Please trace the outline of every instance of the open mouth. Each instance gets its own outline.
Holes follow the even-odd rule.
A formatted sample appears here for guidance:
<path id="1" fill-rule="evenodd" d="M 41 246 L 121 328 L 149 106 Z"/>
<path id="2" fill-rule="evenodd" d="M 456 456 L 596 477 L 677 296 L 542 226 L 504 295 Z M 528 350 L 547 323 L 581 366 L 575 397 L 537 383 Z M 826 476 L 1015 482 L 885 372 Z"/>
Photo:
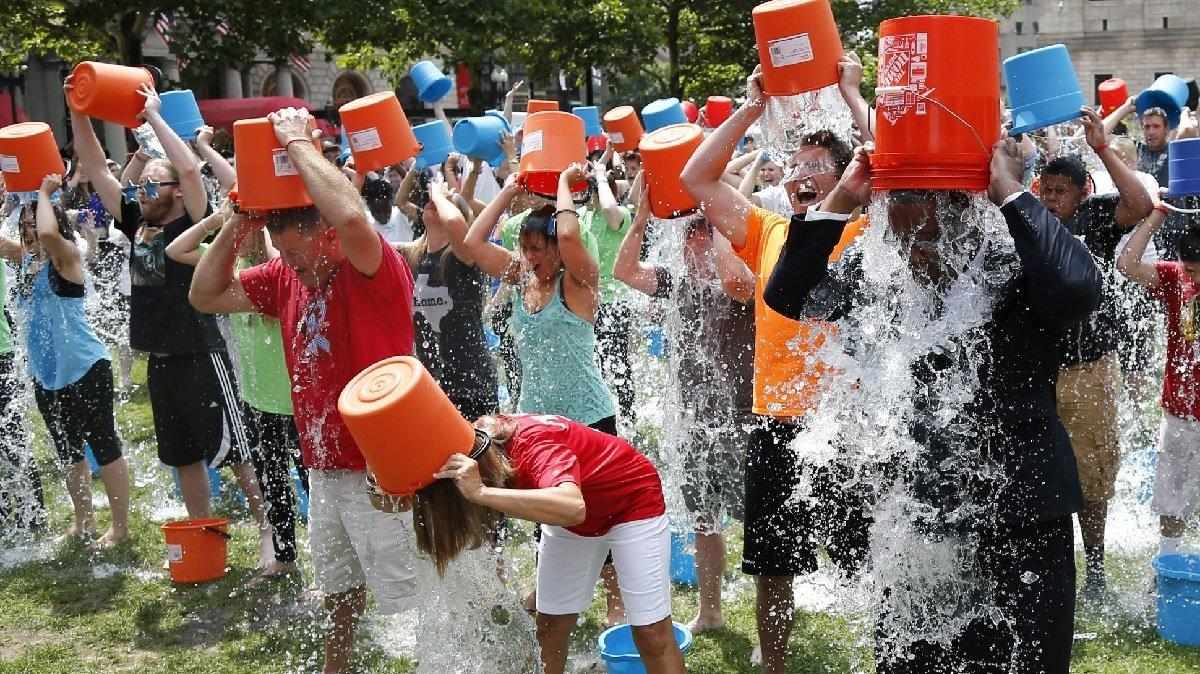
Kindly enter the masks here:
<path id="1" fill-rule="evenodd" d="M 817 194 L 815 191 L 799 190 L 794 193 L 797 200 L 801 203 L 808 203 L 815 200 L 817 198 Z"/>

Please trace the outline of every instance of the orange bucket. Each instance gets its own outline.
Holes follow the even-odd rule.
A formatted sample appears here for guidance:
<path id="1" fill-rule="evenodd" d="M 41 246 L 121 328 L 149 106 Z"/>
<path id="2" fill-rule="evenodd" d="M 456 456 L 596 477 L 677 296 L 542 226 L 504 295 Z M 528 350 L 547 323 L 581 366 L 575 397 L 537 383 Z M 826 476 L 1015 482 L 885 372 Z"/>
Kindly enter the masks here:
<path id="1" fill-rule="evenodd" d="M 430 374 L 415 357 L 397 356 L 380 361 L 366 368 L 346 385 L 338 400 L 339 412 L 373 474 L 380 489 L 392 495 L 407 496 L 433 483 L 433 475 L 453 453 L 470 453 L 475 441 L 474 428 L 460 414 Z"/>
<path id="2" fill-rule="evenodd" d="M 227 532 L 228 520 L 223 518 L 210 518 L 167 522 L 161 526 L 167 547 L 170 573 L 172 581 L 178 583 L 202 583 L 222 578 L 226 572 L 227 545 L 232 536 Z"/>
<path id="3" fill-rule="evenodd" d="M 272 124 L 264 117 L 234 122 L 235 167 L 239 192 L 239 206 L 244 210 L 261 212 L 311 206 L 312 202 L 296 169 L 291 162 L 286 149 L 278 143 Z"/>
<path id="4" fill-rule="evenodd" d="M 1113 78 L 1104 81 L 1098 85 L 1098 96 L 1103 114 L 1109 114 L 1126 103 L 1129 97 L 1128 87 L 1124 80 L 1117 78 Z"/>
<path id="5" fill-rule="evenodd" d="M 532 115 L 538 112 L 551 111 L 560 111 L 559 103 L 554 100 L 534 99 L 530 99 L 527 104 L 526 115 Z"/>
<path id="6" fill-rule="evenodd" d="M 703 140 L 703 130 L 697 124 L 671 124 L 645 136 L 639 145 L 646 182 L 648 187 L 652 214 L 658 218 L 671 218 L 683 216 L 695 210 L 699 205 L 684 188 L 680 179 L 681 174 L 686 164 Z"/>
<path id="7" fill-rule="evenodd" d="M 398 99 L 394 92 L 381 92 L 357 99 L 341 106 L 339 112 L 355 163 L 355 169 L 361 175 L 413 158 L 420 152 L 420 146 Z"/>
<path id="8" fill-rule="evenodd" d="M 880 23 L 880 34 L 876 115 L 876 150 L 871 159 L 874 190 L 919 189 L 980 191 L 988 187 L 991 147 L 1001 136 L 1000 115 L 1001 110 L 998 25 L 994 20 L 957 16 L 914 16 L 888 20 Z"/>
<path id="9" fill-rule="evenodd" d="M 65 175 L 66 171 L 51 128 L 43 122 L 28 122 L 10 125 L 0 130 L 0 169 L 3 173 L 7 190 L 13 192 L 33 192 L 38 190 L 45 176 L 51 174 Z"/>
<path id="10" fill-rule="evenodd" d="M 72 109 L 85 115 L 131 128 L 138 128 L 143 122 L 137 118 L 144 111 L 145 99 L 138 91 L 142 83 L 154 87 L 153 75 L 147 69 L 96 62 L 86 61 L 78 64 L 71 73 L 72 88 L 68 96 L 68 101 Z"/>
<path id="11" fill-rule="evenodd" d="M 585 163 L 587 154 L 584 123 L 581 118 L 570 113 L 553 111 L 537 113 L 527 118 L 524 123 L 520 163 L 520 176 L 526 188 L 532 192 L 544 195 L 557 195 L 559 175 L 572 163 Z M 586 185 L 582 182 L 571 187 L 573 191 L 581 190 Z"/>
<path id="12" fill-rule="evenodd" d="M 608 111 L 603 117 L 604 126 L 617 151 L 624 152 L 637 149 L 639 143 L 644 133 L 643 127 L 637 115 L 635 108 L 631 106 L 621 106 Z"/>
<path id="13" fill-rule="evenodd" d="M 768 95 L 787 96 L 816 90 L 839 82 L 838 63 L 843 53 L 840 35 L 828 0 L 772 0 L 754 7 L 752 17 L 763 75 L 764 90 Z"/>

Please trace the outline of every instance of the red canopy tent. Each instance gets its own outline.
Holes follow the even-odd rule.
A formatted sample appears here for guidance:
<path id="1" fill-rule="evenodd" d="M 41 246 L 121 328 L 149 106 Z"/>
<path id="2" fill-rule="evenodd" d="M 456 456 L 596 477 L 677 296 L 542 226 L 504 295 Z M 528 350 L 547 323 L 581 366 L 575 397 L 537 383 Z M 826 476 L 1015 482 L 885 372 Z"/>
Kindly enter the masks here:
<path id="1" fill-rule="evenodd" d="M 7 91 L 0 91 L 0 128 L 15 123 L 28 121 L 26 114 L 21 108 L 17 107 L 15 120 L 13 115 L 14 107 L 11 92 Z"/>
<path id="2" fill-rule="evenodd" d="M 224 128 L 231 131 L 233 123 L 239 120 L 263 117 L 270 113 L 287 107 L 302 108 L 311 110 L 312 106 L 304 99 L 282 96 L 232 99 L 208 99 L 198 101 L 198 105 L 205 123 L 215 128 Z"/>

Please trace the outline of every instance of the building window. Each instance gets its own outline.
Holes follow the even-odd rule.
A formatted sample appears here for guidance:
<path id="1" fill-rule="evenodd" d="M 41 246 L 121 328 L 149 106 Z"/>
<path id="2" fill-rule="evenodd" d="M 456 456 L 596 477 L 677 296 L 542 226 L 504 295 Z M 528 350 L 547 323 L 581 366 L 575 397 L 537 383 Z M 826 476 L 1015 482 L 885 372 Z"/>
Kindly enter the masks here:
<path id="1" fill-rule="evenodd" d="M 1107 19 L 1103 19 L 1101 25 L 1101 30 L 1103 31 L 1107 31 L 1108 29 L 1108 21 Z"/>
<path id="2" fill-rule="evenodd" d="M 1039 25 L 1037 21 L 1033 21 L 1033 33 L 1038 35 L 1039 31 Z"/>
<path id="3" fill-rule="evenodd" d="M 1167 17 L 1163 17 L 1162 20 L 1162 28 L 1164 29 L 1168 29 L 1169 27 L 1169 18 Z"/>
<path id="4" fill-rule="evenodd" d="M 1015 33 L 1020 36 L 1023 32 L 1023 24 L 1020 20 L 1015 23 Z"/>
<path id="5" fill-rule="evenodd" d="M 1093 87 L 1095 103 L 1098 107 L 1100 103 L 1099 96 L 1099 86 L 1104 82 L 1112 78 L 1112 74 L 1096 74 L 1094 77 L 1094 87 Z"/>

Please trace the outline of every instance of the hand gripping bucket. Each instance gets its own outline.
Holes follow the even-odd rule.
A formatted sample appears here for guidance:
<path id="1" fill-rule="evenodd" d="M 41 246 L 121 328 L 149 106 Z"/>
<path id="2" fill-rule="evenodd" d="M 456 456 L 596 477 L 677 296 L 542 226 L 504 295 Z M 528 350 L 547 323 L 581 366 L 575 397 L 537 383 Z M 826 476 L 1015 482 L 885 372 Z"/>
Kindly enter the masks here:
<path id="1" fill-rule="evenodd" d="M 412 131 L 420 145 L 420 152 L 417 158 L 416 166 L 418 170 L 441 164 L 446 160 L 454 149 L 448 126 L 439 119 L 413 127 Z"/>
<path id="2" fill-rule="evenodd" d="M 394 92 L 389 91 L 373 94 L 349 102 L 338 108 L 344 134 L 355 160 L 354 167 L 359 174 L 366 174 L 407 160 L 418 154 L 420 146 L 400 103 Z"/>
<path id="3" fill-rule="evenodd" d="M 1190 138 L 1171 141 L 1168 146 L 1169 197 L 1181 197 L 1200 194 L 1200 138 Z"/>
<path id="4" fill-rule="evenodd" d="M 51 128 L 43 122 L 26 122 L 7 126 L 0 130 L 0 169 L 3 173 L 7 190 L 13 193 L 38 191 L 46 175 L 53 174 L 65 175 L 66 171 Z"/>
<path id="5" fill-rule="evenodd" d="M 646 674 L 646 670 L 634 641 L 631 625 L 616 625 L 601 633 L 598 640 L 600 655 L 605 664 L 608 674 Z M 680 651 L 686 654 L 692 646 L 693 636 L 685 626 L 679 623 L 673 623 L 673 633 Z"/>
<path id="6" fill-rule="evenodd" d="M 696 124 L 678 124 L 662 128 L 643 137 L 639 147 L 643 163 L 644 174 L 649 194 L 652 214 L 658 218 L 675 218 L 691 213 L 699 206 L 685 189 L 680 178 L 684 167 L 703 140 L 703 130 Z"/>
<path id="7" fill-rule="evenodd" d="M 722 96 L 709 96 L 704 107 L 706 124 L 710 128 L 717 128 L 729 118 L 733 112 L 733 102 L 730 98 Z"/>
<path id="8" fill-rule="evenodd" d="M 487 114 L 481 117 L 473 117 L 460 120 L 454 126 L 452 137 L 455 150 L 469 157 L 491 161 L 504 153 L 501 144 L 504 135 L 510 131 L 508 125 L 502 116 Z"/>
<path id="9" fill-rule="evenodd" d="M 1000 136 L 999 52 L 997 23 L 993 20 L 955 16 L 912 16 L 881 22 L 875 128 L 876 150 L 871 159 L 874 190 L 917 189 L 982 191 L 988 186 L 991 147 Z"/>
<path id="10" fill-rule="evenodd" d="M 636 111 L 632 106 L 621 106 L 608 111 L 603 118 L 604 125 L 617 151 L 622 152 L 636 150 L 644 132 L 643 128 Z"/>
<path id="11" fill-rule="evenodd" d="M 560 111 L 559 102 L 552 100 L 534 99 L 530 99 L 527 104 L 526 115 L 532 115 L 539 112 L 556 111 Z"/>
<path id="12" fill-rule="evenodd" d="M 763 86 L 766 93 L 775 96 L 789 96 L 817 90 L 837 83 L 839 78 L 838 63 L 843 53 L 840 35 L 828 0 L 771 0 L 753 8 L 752 17 L 763 77 Z"/>
<path id="13" fill-rule="evenodd" d="M 85 115 L 134 129 L 144 123 L 137 117 L 144 111 L 145 99 L 138 91 L 142 84 L 154 86 L 153 74 L 145 68 L 131 67 L 97 62 L 85 61 L 76 65 L 71 75 L 72 88 L 68 96 L 68 102 L 73 110 Z"/>
<path id="14" fill-rule="evenodd" d="M 1157 575 L 1157 625 L 1159 633 L 1164 639 L 1183 646 L 1200 647 L 1200 554 L 1170 554 L 1157 557 L 1152 563 Z"/>
<path id="15" fill-rule="evenodd" d="M 528 191 L 543 195 L 557 195 L 559 176 L 571 163 L 585 163 L 587 154 L 583 120 L 573 114 L 562 112 L 542 112 L 529 116 L 524 125 L 520 163 L 520 176 Z M 583 188 L 583 183 L 572 186 L 573 192 Z"/>
<path id="16" fill-rule="evenodd" d="M 655 100 L 642 108 L 642 118 L 645 131 L 649 133 L 664 127 L 676 124 L 685 124 L 689 122 L 679 100 L 675 98 Z"/>
<path id="17" fill-rule="evenodd" d="M 379 489 L 391 495 L 408 496 L 433 483 L 433 476 L 451 454 L 470 452 L 475 442 L 474 428 L 460 414 L 430 374 L 417 359 L 409 356 L 398 356 L 379 361 L 362 371 L 345 386 L 338 399 L 338 410 L 373 474 Z"/>
<path id="18" fill-rule="evenodd" d="M 193 141 L 197 136 L 197 130 L 205 124 L 192 90 L 179 90 L 162 93 L 160 97 L 162 102 L 161 115 L 174 132 L 182 139 L 186 141 Z"/>
<path id="19" fill-rule="evenodd" d="M 1137 114 L 1141 116 L 1145 111 L 1151 108 L 1162 108 L 1167 112 L 1169 128 L 1173 129 L 1178 126 L 1182 108 L 1187 102 L 1189 93 L 1186 81 L 1176 75 L 1166 74 L 1156 79 L 1153 84 L 1139 94 L 1135 102 Z"/>
<path id="20" fill-rule="evenodd" d="M 236 121 L 233 128 L 239 208 L 247 211 L 262 213 L 272 211 L 311 206 L 312 201 L 297 170 L 292 163 L 286 149 L 277 140 L 273 126 L 266 117 Z"/>
<path id="21" fill-rule="evenodd" d="M 599 108 L 592 106 L 578 106 L 571 109 L 572 113 L 582 119 L 585 125 L 585 135 L 588 137 L 602 136 L 603 132 L 600 119 Z"/>
<path id="22" fill-rule="evenodd" d="M 445 97 L 453 87 L 453 82 L 434 64 L 428 60 L 417 62 L 411 66 L 409 74 L 417 90 L 419 99 L 424 102 L 431 103 L 438 101 Z"/>
<path id="23" fill-rule="evenodd" d="M 228 520 L 221 518 L 170 521 L 161 526 L 167 547 L 170 575 L 174 583 L 204 583 L 222 578 L 226 574 L 227 545 L 231 535 L 227 532 Z"/>
<path id="24" fill-rule="evenodd" d="M 1058 44 L 1037 49 L 1008 58 L 1003 63 L 1003 70 L 1013 117 L 1013 127 L 1009 133 L 1014 136 L 1023 133 L 1027 133 L 1079 117 L 1085 102 L 1067 49 L 1064 45 Z"/>
<path id="25" fill-rule="evenodd" d="M 1104 81 L 1098 87 L 1098 97 L 1102 114 L 1106 115 L 1111 113 L 1126 103 L 1129 97 L 1127 84 L 1123 79 L 1113 78 Z"/>

